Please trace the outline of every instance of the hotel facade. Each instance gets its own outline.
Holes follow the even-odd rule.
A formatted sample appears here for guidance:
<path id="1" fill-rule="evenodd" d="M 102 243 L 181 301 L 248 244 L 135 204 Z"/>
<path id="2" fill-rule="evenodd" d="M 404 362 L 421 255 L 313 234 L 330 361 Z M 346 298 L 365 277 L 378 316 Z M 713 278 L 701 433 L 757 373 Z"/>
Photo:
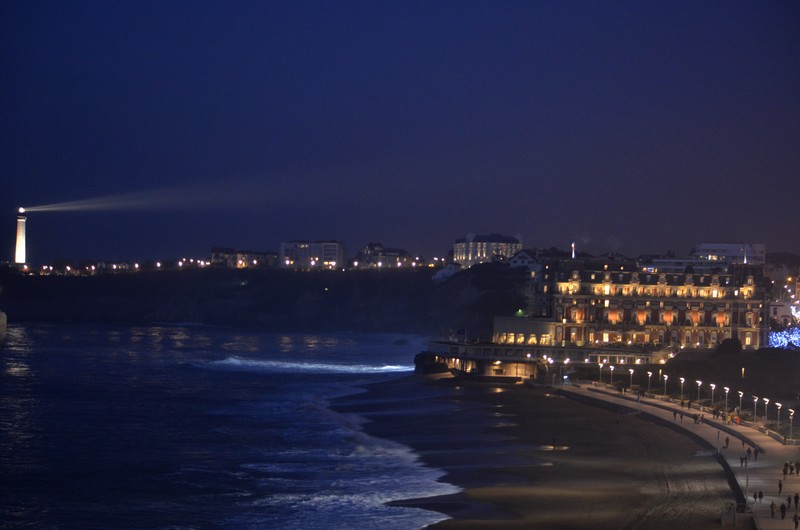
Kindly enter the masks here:
<path id="1" fill-rule="evenodd" d="M 577 346 L 592 348 L 612 345 L 655 349 L 714 348 L 726 339 L 737 338 L 744 348 L 757 349 L 764 344 L 767 321 L 763 266 L 710 264 L 706 261 L 687 265 L 678 273 L 674 260 L 655 260 L 649 263 L 572 260 L 559 260 L 545 264 L 540 282 L 531 282 L 529 315 L 547 314 L 547 318 L 513 317 L 495 319 L 494 343 L 515 344 Z"/>
<path id="2" fill-rule="evenodd" d="M 737 338 L 745 349 L 756 349 L 768 343 L 768 311 L 763 266 L 714 262 L 692 259 L 631 260 L 565 259 L 544 259 L 530 273 L 527 311 L 518 311 L 516 316 L 496 317 L 492 342 L 438 342 L 429 344 L 430 352 L 451 367 L 482 376 L 521 379 L 545 374 L 555 377 L 567 372 L 569 363 L 592 363 L 627 370 L 636 365 L 664 363 L 682 350 L 713 350 L 726 339 Z"/>

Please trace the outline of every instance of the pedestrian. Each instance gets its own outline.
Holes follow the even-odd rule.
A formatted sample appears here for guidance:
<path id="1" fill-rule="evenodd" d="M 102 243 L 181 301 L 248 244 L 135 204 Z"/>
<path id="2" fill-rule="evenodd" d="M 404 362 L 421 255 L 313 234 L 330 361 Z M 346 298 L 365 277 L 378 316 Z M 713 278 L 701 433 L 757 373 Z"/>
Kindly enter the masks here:
<path id="1" fill-rule="evenodd" d="M 758 500 L 758 494 L 759 493 L 755 492 L 753 494 L 754 499 L 754 503 L 756 503 Z"/>
<path id="2" fill-rule="evenodd" d="M 748 447 L 746 452 L 747 454 L 748 460 L 752 454 L 752 449 L 749 447 Z"/>
<path id="3" fill-rule="evenodd" d="M 754 450 L 754 460 L 757 461 L 757 456 L 758 458 L 759 450 L 757 446 Z"/>
<path id="4" fill-rule="evenodd" d="M 781 519 L 785 519 L 786 511 L 786 505 L 783 503 L 780 505 Z"/>
<path id="5" fill-rule="evenodd" d="M 728 436 L 726 436 L 725 441 L 725 446 L 723 446 L 727 449 L 729 445 L 729 442 L 730 440 Z"/>
<path id="6" fill-rule="evenodd" d="M 758 494 L 759 502 L 763 502 L 763 491 L 759 491 Z"/>
<path id="7" fill-rule="evenodd" d="M 787 508 L 790 509 L 791 509 L 792 503 L 792 496 L 790 495 L 788 496 L 787 497 Z"/>
<path id="8" fill-rule="evenodd" d="M 799 493 L 795 493 L 794 498 L 794 502 L 795 510 L 799 509 L 798 508 L 798 504 L 800 501 L 800 495 Z"/>
<path id="9" fill-rule="evenodd" d="M 798 516 L 798 513 L 795 513 L 793 518 L 794 526 L 795 530 L 797 530 L 800 523 L 800 516 Z"/>
<path id="10" fill-rule="evenodd" d="M 800 475 L 800 461 L 796 461 L 795 463 L 795 467 L 796 473 L 799 477 Z"/>
<path id="11" fill-rule="evenodd" d="M 673 420 L 676 420 L 677 418 L 677 412 L 673 410 Z"/>
<path id="12" fill-rule="evenodd" d="M 782 491 L 783 481 L 784 480 L 779 480 L 778 483 L 778 494 L 780 495 Z"/>
<path id="13" fill-rule="evenodd" d="M 771 517 L 774 518 L 776 506 L 773 500 L 770 505 Z"/>

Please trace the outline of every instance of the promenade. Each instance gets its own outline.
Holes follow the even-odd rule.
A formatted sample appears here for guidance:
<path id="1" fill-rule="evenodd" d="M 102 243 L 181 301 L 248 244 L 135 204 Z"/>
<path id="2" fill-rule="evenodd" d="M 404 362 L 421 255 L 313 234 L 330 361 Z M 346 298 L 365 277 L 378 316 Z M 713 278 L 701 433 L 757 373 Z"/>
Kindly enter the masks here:
<path id="1" fill-rule="evenodd" d="M 676 428 L 682 429 L 705 442 L 721 457 L 721 465 L 727 465 L 726 473 L 734 479 L 740 491 L 734 491 L 738 504 L 746 503 L 745 513 L 736 513 L 737 519 L 751 512 L 756 529 L 762 530 L 795 529 L 793 518 L 796 512 L 794 501 L 795 492 L 800 494 L 800 475 L 784 475 L 784 462 L 800 462 L 800 445 L 785 445 L 756 429 L 747 425 L 727 424 L 721 419 L 713 419 L 711 411 L 681 408 L 679 402 L 664 398 L 626 393 L 622 394 L 612 387 L 595 383 L 558 386 L 559 391 L 584 398 L 602 401 L 618 406 L 624 406 L 662 421 L 671 423 Z M 780 505 L 787 503 L 787 496 L 792 496 L 791 505 L 787 505 L 785 518 L 781 519 Z M 722 523 L 732 525 L 734 515 L 724 512 Z M 754 502 L 753 493 L 763 492 L 763 500 Z M 696 414 L 705 416 L 700 423 L 695 423 L 692 417 Z M 752 450 L 750 458 L 743 464 L 741 458 L 747 456 L 748 447 Z M 770 505 L 773 501 L 776 507 L 774 518 L 771 514 Z M 729 440 L 728 448 L 724 448 L 726 436 Z M 779 494 L 779 481 L 783 481 L 782 489 Z M 757 460 L 753 452 L 757 447 L 758 451 Z"/>

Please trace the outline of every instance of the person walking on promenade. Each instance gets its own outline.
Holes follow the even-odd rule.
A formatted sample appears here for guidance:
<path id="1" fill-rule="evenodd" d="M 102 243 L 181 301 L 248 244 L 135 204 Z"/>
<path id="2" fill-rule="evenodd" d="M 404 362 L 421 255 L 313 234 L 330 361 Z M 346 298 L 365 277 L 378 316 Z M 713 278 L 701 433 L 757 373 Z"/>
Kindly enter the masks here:
<path id="1" fill-rule="evenodd" d="M 797 513 L 795 513 L 793 518 L 794 526 L 795 530 L 797 530 L 800 523 L 800 515 L 799 517 Z"/>
<path id="2" fill-rule="evenodd" d="M 677 412 L 673 410 L 673 420 L 677 420 Z"/>
<path id="3" fill-rule="evenodd" d="M 800 461 L 796 461 L 795 463 L 795 467 L 796 473 L 799 477 L 800 475 Z"/>
<path id="4" fill-rule="evenodd" d="M 741 457 L 740 458 L 740 468 L 742 468 L 744 467 L 744 463 L 745 457 L 743 456 Z"/>
<path id="5" fill-rule="evenodd" d="M 783 503 L 782 502 L 780 506 L 781 518 L 782 520 L 785 519 L 786 511 L 786 505 Z"/>
<path id="6" fill-rule="evenodd" d="M 754 453 L 754 461 L 757 461 L 757 456 L 758 458 L 759 450 L 757 446 L 754 450 L 753 455 Z"/>
<path id="7" fill-rule="evenodd" d="M 775 514 L 776 506 L 774 501 L 772 501 L 770 505 L 771 517 L 774 518 Z"/>
<path id="8" fill-rule="evenodd" d="M 780 495 L 782 491 L 783 484 L 783 480 L 779 480 L 778 483 L 778 494 Z"/>
<path id="9" fill-rule="evenodd" d="M 725 439 L 725 444 L 724 448 L 727 449 L 729 445 L 730 439 L 727 435 Z"/>
<path id="10" fill-rule="evenodd" d="M 800 501 L 800 495 L 799 493 L 795 493 L 794 498 L 794 504 L 796 512 L 798 508 L 798 504 Z"/>
<path id="11" fill-rule="evenodd" d="M 746 452 L 747 454 L 747 458 L 749 459 L 752 454 L 752 449 L 749 447 L 748 447 Z"/>
<path id="12" fill-rule="evenodd" d="M 759 493 L 755 492 L 753 493 L 754 503 L 758 502 L 758 494 Z"/>
<path id="13" fill-rule="evenodd" d="M 759 502 L 763 502 L 763 491 L 759 491 L 758 494 L 758 498 Z"/>

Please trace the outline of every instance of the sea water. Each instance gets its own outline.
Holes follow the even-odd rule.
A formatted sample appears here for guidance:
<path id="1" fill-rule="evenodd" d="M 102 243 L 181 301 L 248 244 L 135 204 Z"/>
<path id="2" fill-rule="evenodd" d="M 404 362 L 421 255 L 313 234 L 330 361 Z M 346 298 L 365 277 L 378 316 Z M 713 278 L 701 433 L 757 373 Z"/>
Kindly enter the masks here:
<path id="1" fill-rule="evenodd" d="M 10 326 L 7 343 L 0 351 L 0 520 L 5 527 L 60 528 L 361 528 L 416 529 L 444 518 L 441 514 L 420 509 L 386 506 L 388 501 L 457 492 L 458 488 L 440 481 L 441 471 L 425 467 L 406 446 L 365 435 L 360 417 L 331 411 L 330 399 L 360 391 L 358 386 L 408 375 L 413 369 L 413 353 L 423 348 L 423 338 L 382 334 L 273 334 L 197 326 L 131 327 L 27 324 Z"/>

